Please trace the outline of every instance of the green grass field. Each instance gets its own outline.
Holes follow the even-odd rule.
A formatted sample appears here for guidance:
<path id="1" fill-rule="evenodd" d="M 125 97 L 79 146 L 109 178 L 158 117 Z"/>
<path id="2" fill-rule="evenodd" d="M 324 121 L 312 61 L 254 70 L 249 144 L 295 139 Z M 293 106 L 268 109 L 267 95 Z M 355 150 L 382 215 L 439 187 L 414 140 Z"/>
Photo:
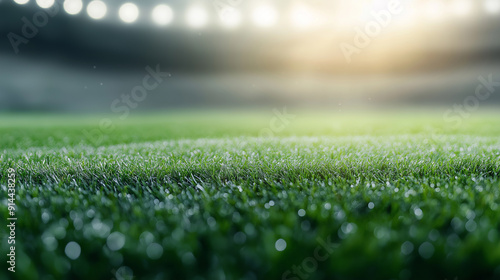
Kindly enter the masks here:
<path id="1" fill-rule="evenodd" d="M 475 113 L 456 128 L 442 120 L 442 110 L 425 112 L 386 112 L 356 113 L 294 112 L 295 118 L 272 137 L 258 137 L 275 116 L 270 112 L 179 112 L 134 116 L 126 120 L 112 119 L 114 128 L 96 133 L 101 117 L 46 115 L 0 115 L 0 158 L 1 212 L 7 225 L 7 177 L 9 168 L 16 168 L 16 274 L 1 269 L 0 279 L 133 279 L 200 279 L 500 279 L 500 113 L 492 111 Z M 3 225 L 0 260 L 5 264 L 8 250 L 6 225 Z M 88 139 L 83 130 L 97 137 Z"/>

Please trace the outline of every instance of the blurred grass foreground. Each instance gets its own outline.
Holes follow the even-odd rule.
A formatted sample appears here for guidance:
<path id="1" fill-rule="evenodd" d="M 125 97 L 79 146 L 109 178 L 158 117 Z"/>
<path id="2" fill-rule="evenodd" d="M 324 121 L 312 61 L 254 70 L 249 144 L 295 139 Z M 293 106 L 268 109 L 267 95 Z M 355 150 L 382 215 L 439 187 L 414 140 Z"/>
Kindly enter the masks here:
<path id="1" fill-rule="evenodd" d="M 441 111 L 413 112 L 343 113 L 294 111 L 278 112 L 228 112 L 184 111 L 132 116 L 123 121 L 104 116 L 2 114 L 0 120 L 1 212 L 5 219 L 9 214 L 6 206 L 8 169 L 15 168 L 17 212 L 16 273 L 1 270 L 0 279 L 337 279 L 500 279 L 500 178 L 500 114 L 495 111 L 478 112 L 453 124 L 444 120 Z M 1 248 L 6 253 L 8 232 L 3 225 Z M 6 254 L 1 254 L 0 260 L 6 264 Z"/>

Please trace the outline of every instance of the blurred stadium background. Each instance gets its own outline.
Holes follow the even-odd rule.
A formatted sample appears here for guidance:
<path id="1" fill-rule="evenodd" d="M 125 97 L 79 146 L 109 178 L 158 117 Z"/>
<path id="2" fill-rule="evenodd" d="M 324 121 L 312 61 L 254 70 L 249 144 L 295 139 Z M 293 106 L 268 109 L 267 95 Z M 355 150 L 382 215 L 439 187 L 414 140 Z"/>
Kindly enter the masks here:
<path id="1" fill-rule="evenodd" d="M 389 1 L 348 1 L 344 0 L 282 1 L 231 0 L 197 1 L 173 0 L 109 1 L 0 0 L 0 85 L 0 111 L 72 112 L 110 112 L 110 104 L 123 94 L 129 94 L 134 86 L 141 84 L 147 66 L 160 68 L 172 75 L 149 95 L 136 110 L 161 110 L 171 108 L 263 108 L 279 106 L 318 108 L 341 110 L 345 108 L 364 107 L 447 106 L 463 102 L 464 98 L 474 93 L 480 75 L 496 77 L 500 64 L 500 0 L 423 0 L 419 1 L 401 0 L 403 11 L 393 17 L 388 25 L 348 63 L 340 48 L 341 43 L 352 44 L 358 28 L 362 28 L 373 19 L 373 13 L 386 9 Z M 27 23 L 40 25 L 32 38 L 12 46 L 13 35 L 22 36 Z M 496 94 L 490 97 L 484 106 L 500 106 L 500 95 Z"/>

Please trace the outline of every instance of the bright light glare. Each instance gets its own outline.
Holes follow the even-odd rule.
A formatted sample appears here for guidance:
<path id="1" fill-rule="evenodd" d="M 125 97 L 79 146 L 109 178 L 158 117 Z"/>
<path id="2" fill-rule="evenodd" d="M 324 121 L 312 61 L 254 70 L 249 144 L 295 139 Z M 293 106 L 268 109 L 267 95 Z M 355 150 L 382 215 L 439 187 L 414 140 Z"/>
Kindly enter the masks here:
<path id="1" fill-rule="evenodd" d="M 291 20 L 293 25 L 298 28 L 303 29 L 311 26 L 314 22 L 314 13 L 310 9 L 306 7 L 301 5 L 297 5 L 292 9 L 291 16 Z"/>
<path id="2" fill-rule="evenodd" d="M 107 7 L 105 3 L 101 1 L 97 0 L 90 2 L 87 7 L 87 12 L 90 17 L 94 19 L 101 19 L 106 15 L 107 11 Z"/>
<path id="3" fill-rule="evenodd" d="M 484 7 L 485 9 L 488 13 L 495 14 L 500 12 L 500 1 L 498 0 L 486 0 L 484 4 Z"/>
<path id="4" fill-rule="evenodd" d="M 404 9 L 400 17 L 399 15 L 397 19 L 399 22 L 399 26 L 402 27 L 411 27 L 417 24 L 417 18 L 419 14 L 418 4 L 414 2 L 407 2 L 404 7 Z"/>
<path id="5" fill-rule="evenodd" d="M 16 2 L 18 4 L 23 5 L 29 2 L 29 0 L 14 0 L 14 2 Z"/>
<path id="6" fill-rule="evenodd" d="M 220 15 L 222 23 L 225 27 L 232 28 L 234 28 L 240 25 L 241 21 L 241 14 L 239 11 L 232 7 L 227 7 L 222 10 Z"/>
<path id="7" fill-rule="evenodd" d="M 36 0 L 36 4 L 37 3 L 39 7 L 44 8 L 44 9 L 49 8 L 53 6 L 55 2 L 54 0 Z"/>
<path id="8" fill-rule="evenodd" d="M 204 8 L 198 7 L 194 7 L 190 9 L 189 10 L 187 14 L 187 21 L 190 26 L 194 28 L 200 28 L 207 24 L 208 22 L 208 15 Z"/>
<path id="9" fill-rule="evenodd" d="M 153 10 L 152 15 L 153 21 L 159 25 L 166 25 L 172 22 L 173 18 L 173 12 L 172 10 L 169 6 L 163 4 L 156 6 Z"/>
<path id="10" fill-rule="evenodd" d="M 435 20 L 439 20 L 443 19 L 443 14 L 446 9 L 446 7 L 442 1 L 438 0 L 432 0 L 427 2 L 424 8 L 425 10 L 425 15 L 430 19 Z"/>
<path id="11" fill-rule="evenodd" d="M 82 8 L 83 8 L 83 4 L 81 0 L 65 0 L 64 4 L 63 5 L 64 9 L 67 13 L 71 15 L 75 15 L 81 12 Z"/>
<path id="12" fill-rule="evenodd" d="M 262 6 L 258 7 L 253 11 L 252 18 L 255 24 L 260 27 L 268 27 L 272 26 L 276 23 L 277 19 L 277 14 L 275 10 L 272 7 L 268 6 Z"/>
<path id="13" fill-rule="evenodd" d="M 471 2 L 468 0 L 455 0 L 452 2 L 451 9 L 452 11 L 455 15 L 460 16 L 466 16 L 470 14 L 472 9 L 472 2 Z"/>
<path id="14" fill-rule="evenodd" d="M 136 21 L 139 15 L 139 11 L 137 6 L 135 4 L 131 3 L 125 3 L 120 7 L 119 12 L 119 16 L 123 22 L 128 23 L 132 23 Z"/>
<path id="15" fill-rule="evenodd" d="M 364 1 L 339 1 L 338 0 L 339 4 L 336 9 L 336 16 L 332 19 L 335 23 L 336 27 L 343 28 L 347 28 L 351 29 L 353 26 L 360 25 L 362 26 L 374 18 L 370 13 L 367 18 L 364 16 L 364 12 L 366 9 L 363 4 L 366 4 L 367 1 L 363 2 Z"/>

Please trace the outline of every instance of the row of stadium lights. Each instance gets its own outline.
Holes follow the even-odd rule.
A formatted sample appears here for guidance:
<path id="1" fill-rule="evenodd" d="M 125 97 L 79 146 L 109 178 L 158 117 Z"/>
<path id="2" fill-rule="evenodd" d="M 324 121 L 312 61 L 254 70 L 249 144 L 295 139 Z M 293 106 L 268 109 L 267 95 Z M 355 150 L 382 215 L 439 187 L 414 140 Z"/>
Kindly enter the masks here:
<path id="1" fill-rule="evenodd" d="M 278 13 L 271 5 L 263 5 L 255 8 L 252 14 L 252 20 L 257 27 L 270 27 L 277 23 L 278 17 Z M 205 8 L 194 6 L 189 8 L 186 14 L 186 21 L 188 25 L 194 28 L 200 28 L 206 25 L 209 21 L 209 15 Z M 291 16 L 291 20 L 294 25 L 298 27 L 306 27 L 315 21 L 316 17 L 312 11 L 305 6 L 297 6 L 292 11 Z M 155 7 L 151 13 L 152 20 L 159 25 L 167 25 L 174 21 L 174 12 L 168 5 L 160 4 Z M 126 23 L 134 23 L 139 17 L 139 8 L 134 3 L 125 3 L 119 7 L 118 15 L 121 20 Z M 103 19 L 107 14 L 107 5 L 103 2 L 99 0 L 94 0 L 87 4 L 86 11 L 89 17 L 96 20 Z M 221 11 L 222 24 L 227 27 L 236 27 L 240 24 L 242 17 L 240 13 L 235 9 L 228 6 L 227 10 Z M 64 11 L 71 15 L 77 15 L 84 9 L 82 0 L 65 0 L 63 4 Z M 427 14 L 431 17 L 439 17 L 442 12 L 446 7 L 442 1 L 434 0 L 427 3 Z M 454 10 L 457 15 L 467 15 L 472 9 L 472 2 L 469 0 L 455 0 L 455 5 Z M 492 14 L 500 12 L 500 0 L 484 0 L 484 7 L 485 11 Z M 38 6 L 45 9 L 51 7 L 55 4 L 55 0 L 35 0 Z M 18 4 L 22 5 L 26 4 L 31 0 L 13 0 Z"/>

